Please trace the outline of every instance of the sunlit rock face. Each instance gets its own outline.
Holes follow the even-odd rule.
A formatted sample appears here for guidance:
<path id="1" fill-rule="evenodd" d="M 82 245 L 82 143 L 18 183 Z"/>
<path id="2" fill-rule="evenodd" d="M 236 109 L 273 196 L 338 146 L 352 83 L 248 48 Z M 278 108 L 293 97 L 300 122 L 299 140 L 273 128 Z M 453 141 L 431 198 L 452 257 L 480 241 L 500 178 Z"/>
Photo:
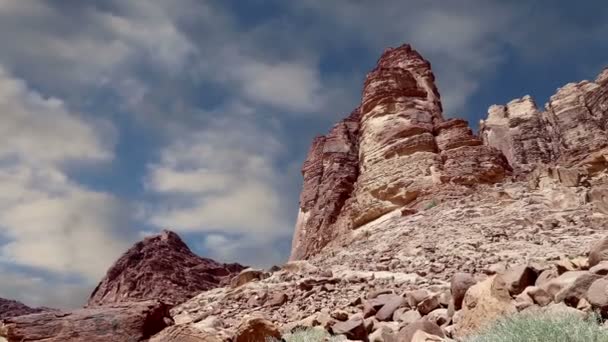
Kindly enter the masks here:
<path id="1" fill-rule="evenodd" d="M 443 118 L 440 97 L 430 63 L 408 45 L 386 50 L 378 61 L 377 66 L 367 75 L 359 107 L 346 119 L 335 126 L 329 134 L 315 139 L 302 170 L 304 181 L 292 250 L 292 259 L 306 258 L 313 255 L 340 234 L 369 222 L 389 212 L 412 204 L 431 193 L 441 184 L 450 183 L 469 185 L 501 181 L 510 171 L 504 156 L 496 149 L 486 146 L 472 132 L 465 120 Z"/>
<path id="2" fill-rule="evenodd" d="M 530 95 L 514 100 L 503 106 L 496 105 L 489 108 L 488 119 L 481 121 L 481 137 L 484 144 L 500 149 L 515 169 L 523 171 L 530 171 L 538 164 L 557 164 L 568 167 L 581 166 L 592 172 L 605 168 L 608 142 L 608 69 L 605 69 L 594 82 L 586 81 L 568 84 L 561 88 L 551 97 L 544 110 L 539 110 Z"/>

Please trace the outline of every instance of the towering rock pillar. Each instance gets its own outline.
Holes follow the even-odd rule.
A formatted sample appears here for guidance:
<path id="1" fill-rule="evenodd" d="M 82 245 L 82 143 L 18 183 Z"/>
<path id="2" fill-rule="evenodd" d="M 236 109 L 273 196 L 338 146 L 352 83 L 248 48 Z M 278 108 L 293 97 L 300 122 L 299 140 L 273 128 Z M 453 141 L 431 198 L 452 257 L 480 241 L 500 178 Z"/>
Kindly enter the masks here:
<path id="1" fill-rule="evenodd" d="M 441 102 L 430 63 L 408 45 L 385 50 L 373 71 L 367 74 L 360 106 L 349 117 L 335 126 L 328 135 L 315 139 L 303 167 L 304 185 L 300 200 L 300 210 L 293 242 L 291 259 L 307 258 L 319 252 L 325 245 L 350 229 L 356 228 L 389 212 L 409 205 L 431 193 L 444 182 L 470 185 L 482 182 L 496 182 L 504 178 L 509 168 L 503 156 L 493 148 L 483 146 L 481 141 L 473 135 L 465 120 L 443 120 Z"/>

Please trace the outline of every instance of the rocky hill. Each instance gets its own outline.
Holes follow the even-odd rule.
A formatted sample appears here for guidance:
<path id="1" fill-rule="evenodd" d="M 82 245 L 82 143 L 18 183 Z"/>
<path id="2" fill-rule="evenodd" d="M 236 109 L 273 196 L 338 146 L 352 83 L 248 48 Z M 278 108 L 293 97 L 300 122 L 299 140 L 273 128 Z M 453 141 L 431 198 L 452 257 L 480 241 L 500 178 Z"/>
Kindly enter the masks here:
<path id="1" fill-rule="evenodd" d="M 47 308 L 32 308 L 18 301 L 0 298 L 0 320 L 3 319 L 18 316 L 52 310 Z"/>
<path id="2" fill-rule="evenodd" d="M 290 262 L 270 270 L 244 269 L 239 265 L 227 265 L 196 257 L 174 233 L 165 232 L 135 245 L 113 266 L 92 295 L 88 308 L 58 315 L 28 315 L 4 320 L 0 333 L 11 341 L 106 341 L 110 336 L 117 341 L 164 341 L 266 341 L 267 337 L 281 338 L 300 328 L 312 328 L 351 340 L 381 342 L 463 341 L 497 318 L 518 312 L 545 313 L 568 313 L 584 317 L 595 311 L 608 320 L 608 99 L 608 68 L 594 80 L 569 84 L 559 89 L 542 111 L 529 96 L 489 109 L 488 118 L 480 123 L 480 134 L 475 136 L 465 119 L 445 118 L 430 63 L 408 45 L 386 50 L 366 78 L 360 105 L 326 135 L 314 140 L 302 169 L 304 179 Z"/>
<path id="3" fill-rule="evenodd" d="M 210 259 L 202 258 L 194 254 L 176 233 L 166 230 L 159 235 L 148 237 L 137 243 L 120 257 L 108 271 L 106 275 L 92 293 L 88 302 L 89 307 L 133 301 L 148 300 L 159 300 L 170 305 L 181 303 L 201 292 L 223 285 L 236 273 L 245 268 L 238 264 L 222 264 Z"/>

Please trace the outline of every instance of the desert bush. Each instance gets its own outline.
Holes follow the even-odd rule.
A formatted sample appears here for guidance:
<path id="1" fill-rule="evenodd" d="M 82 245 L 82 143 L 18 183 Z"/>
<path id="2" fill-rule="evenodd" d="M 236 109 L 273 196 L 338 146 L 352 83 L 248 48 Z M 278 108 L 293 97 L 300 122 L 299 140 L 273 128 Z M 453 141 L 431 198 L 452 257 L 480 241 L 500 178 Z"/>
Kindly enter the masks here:
<path id="1" fill-rule="evenodd" d="M 608 342 L 608 331 L 601 328 L 599 324 L 597 315 L 591 315 L 589 319 L 584 319 L 574 314 L 557 314 L 537 313 L 517 314 L 497 321 L 484 330 L 478 335 L 467 339 L 466 342 L 520 342 L 524 341 L 529 342 Z"/>

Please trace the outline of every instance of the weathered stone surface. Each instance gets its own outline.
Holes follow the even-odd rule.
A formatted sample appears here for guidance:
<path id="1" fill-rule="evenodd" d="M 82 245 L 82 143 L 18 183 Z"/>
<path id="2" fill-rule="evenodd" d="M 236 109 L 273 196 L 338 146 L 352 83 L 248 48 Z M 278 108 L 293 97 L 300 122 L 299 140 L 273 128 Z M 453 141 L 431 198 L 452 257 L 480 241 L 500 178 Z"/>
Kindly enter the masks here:
<path id="1" fill-rule="evenodd" d="M 594 308 L 601 310 L 604 314 L 608 313 L 608 279 L 603 278 L 594 281 L 588 289 L 585 297 Z"/>
<path id="2" fill-rule="evenodd" d="M 500 149 L 513 167 L 523 171 L 529 171 L 537 163 L 548 164 L 558 163 L 564 166 L 581 165 L 593 174 L 605 168 L 605 152 L 608 145 L 607 123 L 608 119 L 608 81 L 603 77 L 599 77 L 595 82 L 584 81 L 577 83 L 570 83 L 561 88 L 550 99 L 543 111 L 539 110 L 531 97 L 527 96 L 511 101 L 505 106 L 490 106 L 488 118 L 480 123 L 481 135 L 484 144 Z"/>
<path id="3" fill-rule="evenodd" d="M 471 185 L 500 182 L 508 175 L 510 168 L 505 158 L 494 148 L 482 145 L 482 141 L 474 136 L 466 121 L 459 119 L 445 120 L 430 63 L 408 45 L 387 49 L 380 58 L 376 66 L 366 77 L 360 106 L 347 118 L 334 127 L 328 135 L 315 139 L 303 167 L 304 184 L 300 200 L 300 209 L 293 241 L 291 259 L 309 258 L 338 237 L 391 211 L 402 208 L 428 195 L 436 185 L 444 183 Z"/>
<path id="4" fill-rule="evenodd" d="M 379 309 L 375 315 L 376 319 L 380 321 L 386 321 L 392 318 L 394 312 L 405 304 L 405 300 L 402 296 L 396 295 L 386 295 L 391 297 L 388 297 L 383 306 Z"/>
<path id="5" fill-rule="evenodd" d="M 416 333 L 420 331 L 430 335 L 437 336 L 442 338 L 446 336 L 445 335 L 440 327 L 436 324 L 432 322 L 423 320 L 419 320 L 419 321 L 412 323 L 401 329 L 398 335 L 398 341 L 410 342 L 414 341 L 413 339 Z"/>
<path id="6" fill-rule="evenodd" d="M 516 312 L 516 308 L 511 301 L 507 285 L 500 275 L 494 275 L 479 283 L 471 287 L 466 293 L 463 303 L 462 316 L 457 326 L 457 336 L 462 337 L 469 335 L 477 331 L 498 318 Z"/>
<path id="7" fill-rule="evenodd" d="M 526 287 L 534 285 L 537 278 L 536 270 L 526 265 L 517 265 L 506 270 L 502 277 L 506 283 L 511 296 L 515 296 L 523 292 Z"/>
<path id="8" fill-rule="evenodd" d="M 243 270 L 230 281 L 230 287 L 235 288 L 241 286 L 249 282 L 257 280 L 263 279 L 265 275 L 265 271 L 258 269 L 249 268 Z"/>
<path id="9" fill-rule="evenodd" d="M 4 337 L 10 342 L 33 341 L 58 342 L 71 341 L 76 342 L 131 341 L 135 342 L 148 339 L 165 328 L 171 322 L 168 306 L 156 301 L 145 301 L 143 302 L 120 303 L 101 307 L 74 310 L 67 312 L 47 312 L 16 317 L 5 319 L 0 329 L 0 335 Z"/>
<path id="10" fill-rule="evenodd" d="M 234 342 L 265 342 L 269 339 L 273 338 L 277 339 L 281 339 L 281 335 L 277 327 L 269 321 L 260 317 L 250 317 L 242 320 L 241 324 L 237 328 L 234 338 Z"/>
<path id="11" fill-rule="evenodd" d="M 589 255 L 589 266 L 592 267 L 598 264 L 603 261 L 608 261 L 608 237 L 603 238 L 592 245 Z"/>
<path id="12" fill-rule="evenodd" d="M 307 258 L 317 252 L 337 236 L 340 231 L 348 228 L 348 206 L 347 201 L 351 196 L 359 171 L 358 156 L 359 140 L 359 110 L 355 109 L 350 116 L 337 124 L 327 136 L 318 137 L 314 140 L 302 169 L 302 173 L 304 180 L 303 187 L 300 197 L 300 207 L 292 244 L 291 260 Z"/>
<path id="13" fill-rule="evenodd" d="M 212 260 L 199 257 L 192 253 L 185 243 L 175 233 L 165 230 L 159 235 L 148 237 L 137 243 L 120 257 L 108 271 L 106 275 L 93 292 L 88 302 L 88 306 L 97 306 L 124 302 L 144 300 L 159 300 L 172 305 L 183 302 L 203 291 L 217 287 L 224 283 L 236 272 L 240 271 L 243 267 L 237 264 L 222 264 Z"/>
<path id="14" fill-rule="evenodd" d="M 454 303 L 454 310 L 460 310 L 462 306 L 462 302 L 464 298 L 466 291 L 477 282 L 472 275 L 468 273 L 459 272 L 454 274 L 451 280 L 451 292 Z"/>
<path id="15" fill-rule="evenodd" d="M 340 335 L 345 335 L 349 339 L 354 340 L 358 340 L 362 341 L 367 340 L 368 335 L 366 326 L 364 320 L 362 316 L 355 316 L 344 322 L 336 322 L 331 328 L 333 334 Z"/>
<path id="16" fill-rule="evenodd" d="M 588 272 L 582 271 L 583 273 L 576 277 L 572 283 L 565 287 L 555 295 L 555 302 L 563 302 L 571 306 L 576 307 L 581 299 L 585 298 L 587 291 L 593 282 L 597 280 L 602 278 L 602 276 Z M 567 273 L 563 274 L 566 275 Z"/>
<path id="17" fill-rule="evenodd" d="M 175 325 L 164 329 L 159 333 L 153 336 L 148 342 L 222 342 L 222 340 L 212 333 L 202 331 L 188 325 Z"/>
<path id="18" fill-rule="evenodd" d="M 18 301 L 0 298 L 0 320 L 7 318 L 36 313 L 47 311 L 51 311 L 54 309 L 44 308 L 32 308 Z"/>

